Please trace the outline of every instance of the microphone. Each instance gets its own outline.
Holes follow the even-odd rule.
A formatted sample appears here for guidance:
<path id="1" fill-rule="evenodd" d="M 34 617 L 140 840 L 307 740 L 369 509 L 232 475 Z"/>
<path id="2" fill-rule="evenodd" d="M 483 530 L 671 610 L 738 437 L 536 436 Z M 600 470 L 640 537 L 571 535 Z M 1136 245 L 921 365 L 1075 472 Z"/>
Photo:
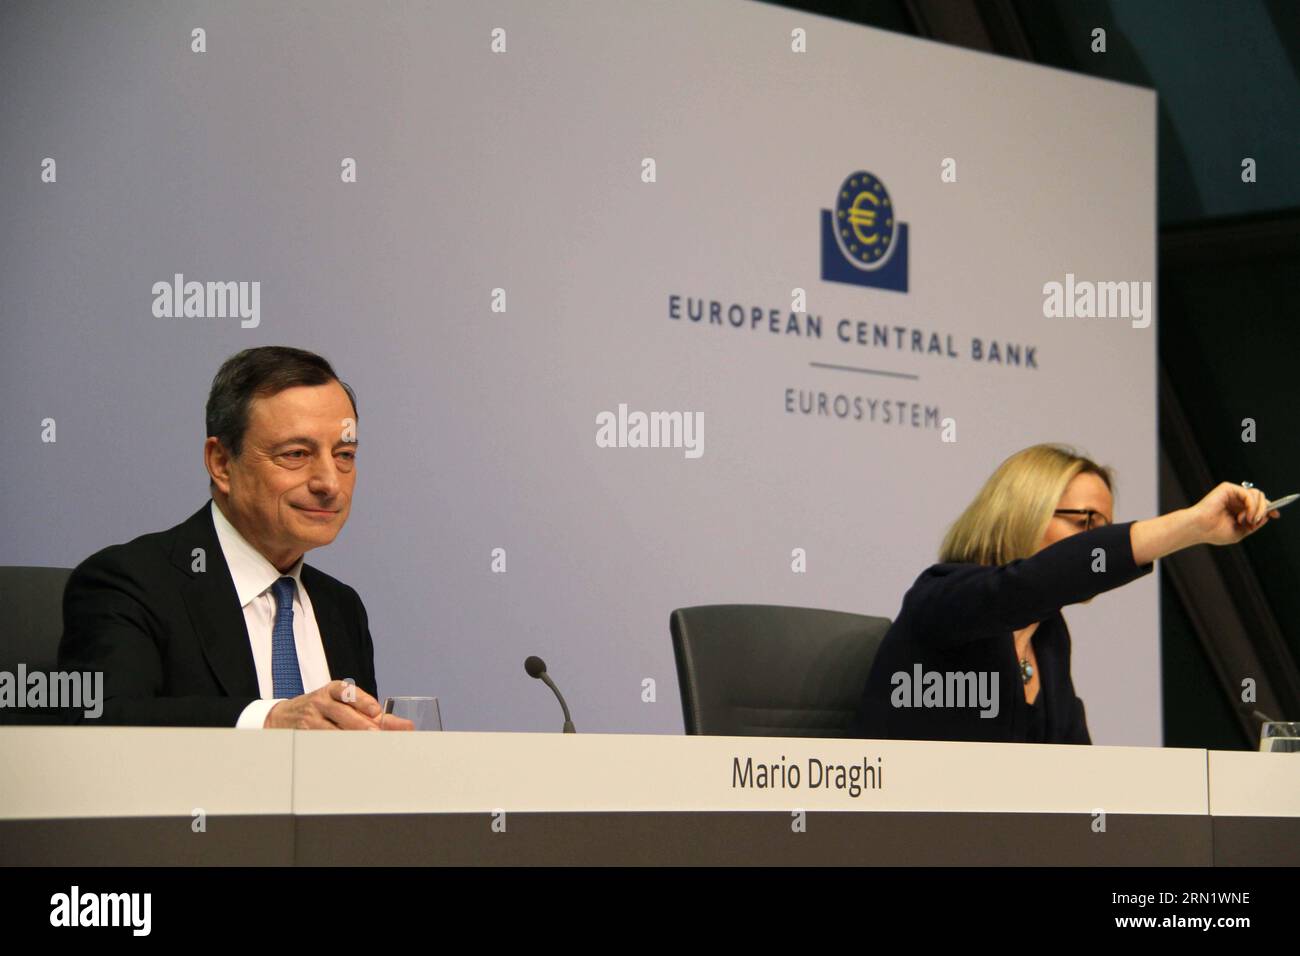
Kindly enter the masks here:
<path id="1" fill-rule="evenodd" d="M 529 656 L 525 662 L 525 671 L 531 677 L 542 680 L 552 690 L 559 702 L 565 718 L 563 729 L 563 733 L 576 733 L 566 702 L 558 688 L 548 674 L 545 662 L 538 656 Z"/>

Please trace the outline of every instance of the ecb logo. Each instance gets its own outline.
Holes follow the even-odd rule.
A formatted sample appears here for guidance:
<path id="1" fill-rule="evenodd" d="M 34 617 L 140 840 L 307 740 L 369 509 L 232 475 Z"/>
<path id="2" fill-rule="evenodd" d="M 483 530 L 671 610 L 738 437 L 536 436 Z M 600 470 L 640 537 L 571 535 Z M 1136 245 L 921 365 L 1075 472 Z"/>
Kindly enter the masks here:
<path id="1" fill-rule="evenodd" d="M 870 172 L 858 171 L 846 178 L 839 190 L 833 211 L 822 209 L 822 279 L 902 292 L 908 292 L 908 225 L 897 220 L 891 198 L 881 181 Z"/>

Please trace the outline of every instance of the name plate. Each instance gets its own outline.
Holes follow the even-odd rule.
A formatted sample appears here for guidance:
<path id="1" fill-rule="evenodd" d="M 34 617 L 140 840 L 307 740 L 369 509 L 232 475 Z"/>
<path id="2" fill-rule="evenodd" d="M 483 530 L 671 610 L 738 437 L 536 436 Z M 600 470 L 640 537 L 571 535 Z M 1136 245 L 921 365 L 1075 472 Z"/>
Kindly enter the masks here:
<path id="1" fill-rule="evenodd" d="M 971 812 L 1204 814 L 1208 813 L 1205 750 L 938 742 L 588 734 L 448 733 L 295 734 L 295 812 L 309 814 L 454 812 L 814 810 Z"/>

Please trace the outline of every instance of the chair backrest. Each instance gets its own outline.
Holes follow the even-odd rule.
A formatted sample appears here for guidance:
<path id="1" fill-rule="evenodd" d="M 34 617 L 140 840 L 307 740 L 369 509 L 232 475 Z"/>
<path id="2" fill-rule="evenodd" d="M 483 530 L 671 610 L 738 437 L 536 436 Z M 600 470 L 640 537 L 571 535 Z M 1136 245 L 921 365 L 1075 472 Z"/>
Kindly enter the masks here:
<path id="1" fill-rule="evenodd" d="M 891 623 L 889 619 L 821 609 L 758 605 L 713 605 L 674 610 L 670 623 L 687 734 L 750 736 L 845 737 L 860 703 L 874 656 Z"/>
<path id="2" fill-rule="evenodd" d="M 13 673 L 18 663 L 24 663 L 29 670 L 55 670 L 59 642 L 62 634 L 62 600 L 64 587 L 72 570 L 63 568 L 0 566 L 0 669 Z"/>
<path id="3" fill-rule="evenodd" d="M 71 570 L 64 568 L 0 566 L 0 670 L 17 675 L 18 664 L 25 664 L 27 672 L 56 670 L 59 643 L 62 635 L 62 596 Z M 0 708 L 0 724 L 61 722 L 61 718 L 53 711 Z"/>

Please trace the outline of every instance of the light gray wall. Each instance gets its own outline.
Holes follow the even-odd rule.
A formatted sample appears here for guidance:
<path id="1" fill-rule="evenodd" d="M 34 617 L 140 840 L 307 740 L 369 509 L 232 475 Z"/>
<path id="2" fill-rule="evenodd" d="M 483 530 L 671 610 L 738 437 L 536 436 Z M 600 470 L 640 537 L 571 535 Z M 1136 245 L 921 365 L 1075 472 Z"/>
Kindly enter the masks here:
<path id="1" fill-rule="evenodd" d="M 1 563 L 73 565 L 97 548 L 178 523 L 206 499 L 202 409 L 212 374 L 227 355 L 257 344 L 293 344 L 323 353 L 359 392 L 363 451 L 352 517 L 340 539 L 308 560 L 357 587 L 371 613 L 381 693 L 438 693 L 448 729 L 552 730 L 560 723 L 550 694 L 522 674 L 523 656 L 541 653 L 569 698 L 580 731 L 681 732 L 681 717 L 667 624 L 673 607 L 735 601 L 813 605 L 891 616 L 951 521 L 1001 459 L 1034 441 L 1067 440 L 1119 468 L 1119 521 L 1155 511 L 1155 332 L 1118 320 L 1045 320 L 1041 286 L 1070 272 L 1092 279 L 1154 279 L 1154 95 L 1146 92 L 747 2 L 683 3 L 5 3 L 0 32 L 0 325 Z M 1067 614 L 1075 637 L 1075 679 L 1098 743 L 1160 743 L 1157 589 L 1151 577 Z M 912 234 L 908 294 L 820 281 L 818 221 L 847 173 L 863 167 L 883 178 Z M 1037 371 L 843 344 L 833 334 L 841 317 L 950 333 L 964 352 L 972 335 L 1038 345 Z M 936 404 L 959 425 L 954 445 L 929 430 L 789 415 L 783 404 L 787 387 Z M 671 294 L 788 310 L 796 286 L 825 322 L 822 341 L 669 321 Z M 595 447 L 595 415 L 618 406 L 703 412 L 706 453 Z M 197 280 L 261 281 L 261 321 L 154 318 L 151 287 L 178 272 Z M 914 381 L 813 368 L 811 361 L 916 374 Z M 507 574 L 489 573 L 492 548 L 507 549 Z M 340 182 L 342 158 L 358 159 L 359 182 Z M 958 183 L 940 182 L 942 158 L 958 159 Z M 808 573 L 791 573 L 791 549 L 807 549 Z M 207 29 L 207 53 L 189 52 L 194 26 Z M 507 53 L 489 52 L 492 28 L 506 28 Z M 44 157 L 57 159 L 58 183 L 39 181 Z M 489 311 L 493 288 L 507 289 L 507 313 Z M 807 30 L 808 53 L 790 52 L 793 28 Z M 641 182 L 642 158 L 656 159 L 658 182 Z M 57 443 L 40 441 L 44 418 L 57 420 Z M 657 703 L 641 701 L 642 679 L 657 681 Z"/>

